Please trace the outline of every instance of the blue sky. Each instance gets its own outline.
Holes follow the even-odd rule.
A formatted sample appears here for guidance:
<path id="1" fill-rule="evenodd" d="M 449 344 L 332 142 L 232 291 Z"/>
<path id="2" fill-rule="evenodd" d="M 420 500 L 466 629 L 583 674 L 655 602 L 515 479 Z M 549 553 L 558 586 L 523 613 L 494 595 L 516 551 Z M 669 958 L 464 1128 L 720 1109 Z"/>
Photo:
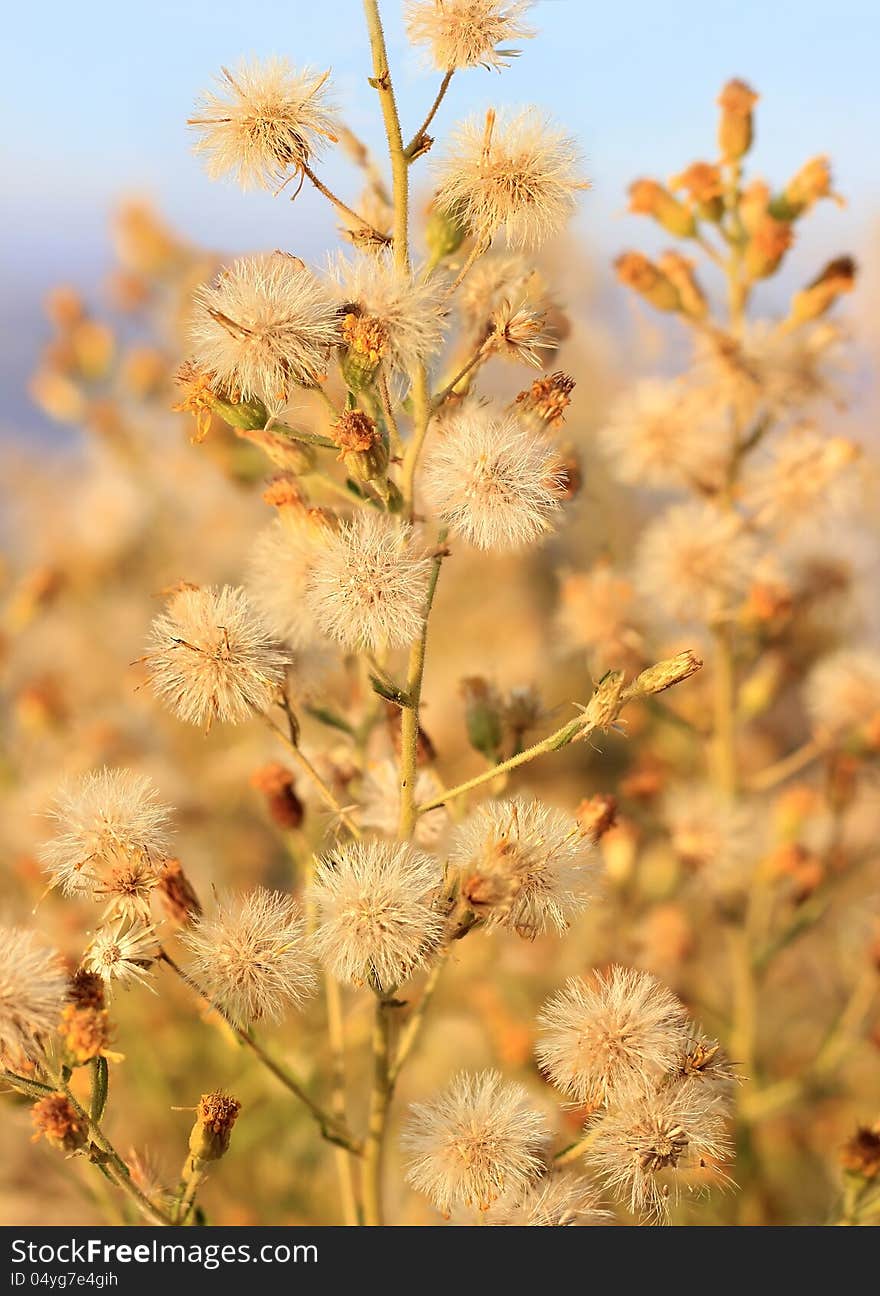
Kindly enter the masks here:
<path id="1" fill-rule="evenodd" d="M 367 49 L 360 0 L 155 0 L 151 3 L 49 0 L 41 4 L 16 4 L 4 21 L 7 51 L 2 90 L 7 131 L 1 233 L 3 251 L 0 318 L 0 375 L 7 389 L 6 416 L 26 417 L 18 396 L 39 334 L 38 302 L 47 286 L 61 278 L 89 286 L 107 265 L 106 219 L 111 202 L 123 192 L 147 193 L 191 239 L 231 252 L 280 245 L 309 257 L 327 246 L 333 230 L 315 195 L 305 192 L 295 204 L 209 182 L 191 152 L 185 120 L 215 70 L 245 54 L 286 53 L 293 62 L 332 67 L 338 97 L 356 130 L 379 147 L 382 135 L 373 92 L 366 83 Z M 878 124 L 877 59 L 880 7 L 875 0 L 702 0 L 626 0 L 600 5 L 579 0 L 538 0 L 531 17 L 541 36 L 524 44 L 522 57 L 500 76 L 479 69 L 460 75 L 437 123 L 440 134 L 460 114 L 500 102 L 542 104 L 581 140 L 593 186 L 577 224 L 602 259 L 644 236 L 637 221 L 624 215 L 626 183 L 638 174 L 670 175 L 691 159 L 713 154 L 716 91 L 730 75 L 746 77 L 762 94 L 755 162 L 760 171 L 781 180 L 812 153 L 832 153 L 837 187 L 851 199 L 845 212 L 825 203 L 800 241 L 801 270 L 827 254 L 862 246 L 880 206 L 880 174 L 876 165 Z M 430 99 L 436 79 L 404 40 L 400 0 L 383 5 L 402 116 L 413 129 Z M 343 191 L 352 192 L 345 163 L 336 157 L 327 163 L 328 178 Z"/>

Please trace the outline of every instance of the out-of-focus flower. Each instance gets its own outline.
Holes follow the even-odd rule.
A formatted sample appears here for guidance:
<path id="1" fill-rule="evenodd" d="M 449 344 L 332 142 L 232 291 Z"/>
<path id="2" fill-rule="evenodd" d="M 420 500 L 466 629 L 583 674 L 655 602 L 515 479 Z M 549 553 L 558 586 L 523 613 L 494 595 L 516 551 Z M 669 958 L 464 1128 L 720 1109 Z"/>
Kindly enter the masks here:
<path id="1" fill-rule="evenodd" d="M 316 985 L 312 961 L 307 950 L 304 919 L 294 898 L 278 892 L 262 888 L 218 900 L 216 913 L 211 917 L 204 916 L 181 936 L 193 957 L 186 972 L 198 988 L 235 1024 L 243 1028 L 263 1019 L 279 1021 L 290 1007 L 300 1009 L 314 991 Z"/>
<path id="2" fill-rule="evenodd" d="M 319 153 L 326 141 L 335 141 L 334 112 L 327 98 L 327 73 L 319 74 L 310 69 L 295 70 L 285 58 L 274 57 L 264 60 L 242 61 L 233 73 L 224 67 L 217 81 L 223 95 L 207 92 L 197 107 L 197 114 L 187 122 L 200 135 L 194 150 L 205 157 L 208 174 L 215 179 L 230 174 L 245 190 L 257 187 L 275 190 Z"/>
<path id="3" fill-rule="evenodd" d="M 469 404 L 444 422 L 425 462 L 423 481 L 427 498 L 455 532 L 477 547 L 486 550 L 510 551 L 535 542 L 548 531 L 563 492 L 558 453 L 537 431 L 530 431 L 514 415 L 497 415 L 488 407 Z"/>
<path id="4" fill-rule="evenodd" d="M 260 400 L 271 410 L 284 408 L 293 386 L 313 386 L 326 371 L 330 350 L 340 339 L 337 304 L 328 291 L 298 258 L 277 251 L 267 255 L 239 259 L 221 273 L 214 283 L 202 285 L 195 294 L 190 330 L 193 358 L 201 369 L 212 373 L 221 395 Z"/>
<path id="5" fill-rule="evenodd" d="M 496 1204 L 488 1218 L 488 1222 L 495 1226 L 524 1227 L 553 1227 L 598 1225 L 608 1222 L 610 1214 L 599 1207 L 595 1190 L 589 1182 L 573 1174 L 556 1173 L 537 1180 L 518 1198 L 507 1198 Z"/>
<path id="6" fill-rule="evenodd" d="M 243 589 L 225 585 L 221 588 L 183 588 L 172 596 L 165 612 L 154 620 L 146 659 L 154 691 L 181 720 L 207 728 L 216 720 L 235 724 L 267 711 L 284 679 L 288 657 L 282 652 L 252 608 Z"/>
<path id="7" fill-rule="evenodd" d="M 721 486 L 731 451 L 729 434 L 722 412 L 713 412 L 687 387 L 680 383 L 648 379 L 641 381 L 613 407 L 608 420 L 600 432 L 601 442 L 613 474 L 627 484 L 661 487 L 688 485 L 710 491 Z"/>
<path id="8" fill-rule="evenodd" d="M 708 503 L 691 502 L 674 506 L 648 526 L 639 543 L 636 566 L 636 583 L 643 596 L 654 604 L 662 615 L 685 622 L 715 622 L 728 616 L 746 594 L 754 568 L 758 548 L 739 515 Z"/>
<path id="9" fill-rule="evenodd" d="M 535 32 L 521 21 L 530 6 L 531 0 L 408 0 L 405 9 L 406 32 L 411 44 L 428 46 L 433 64 L 440 71 L 482 66 L 488 69 L 501 70 L 520 51 L 506 45 L 507 41 L 531 38 Z"/>
<path id="10" fill-rule="evenodd" d="M 880 656 L 872 649 L 841 649 L 819 661 L 807 678 L 805 689 L 807 707 L 817 731 L 836 742 L 861 741 L 872 747 L 880 747 Z"/>
<path id="11" fill-rule="evenodd" d="M 363 984 L 370 981 L 382 993 L 407 980 L 417 968 L 427 963 L 442 937 L 443 921 L 435 903 L 442 879 L 440 862 L 405 843 L 367 839 L 347 842 L 319 862 L 312 891 L 320 917 L 314 940 L 319 956 L 333 976 L 344 983 Z"/>
<path id="12" fill-rule="evenodd" d="M 550 1138 L 544 1117 L 531 1108 L 526 1091 L 519 1085 L 505 1082 L 499 1073 L 492 1071 L 474 1075 L 459 1073 L 447 1088 L 426 1104 L 414 1104 L 402 1138 L 409 1160 L 408 1181 L 445 1214 L 457 1205 L 485 1210 L 506 1193 L 522 1193 L 541 1172 L 543 1154 Z"/>
<path id="13" fill-rule="evenodd" d="M 786 529 L 808 520 L 810 525 L 816 526 L 818 510 L 824 514 L 840 512 L 851 502 L 855 487 L 854 474 L 848 471 L 860 454 L 857 444 L 842 437 L 825 437 L 808 427 L 791 430 L 783 439 L 776 442 L 770 460 L 748 472 L 743 483 L 743 498 L 745 506 L 752 511 L 756 524 L 762 527 Z"/>
<path id="14" fill-rule="evenodd" d="M 34 1140 L 44 1137 L 50 1144 L 69 1156 L 85 1147 L 89 1131 L 87 1122 L 78 1114 L 64 1093 L 53 1093 L 35 1102 L 31 1109 L 31 1117 L 34 1127 Z"/>
<path id="15" fill-rule="evenodd" d="M 478 807 L 457 830 L 449 858 L 461 871 L 461 890 L 472 909 L 491 923 L 502 925 L 529 938 L 548 930 L 564 932 L 573 916 L 584 908 L 597 892 L 598 872 L 591 843 L 571 816 L 539 802 L 518 797 L 506 801 L 488 802 Z"/>
<path id="16" fill-rule="evenodd" d="M 391 837 L 396 835 L 399 821 L 401 796 L 399 770 L 396 761 L 387 759 L 370 764 L 367 768 L 361 790 L 357 818 L 359 823 Z M 418 817 L 413 836 L 417 845 L 428 848 L 437 842 L 447 826 L 449 817 L 443 806 Z M 439 778 L 432 769 L 423 768 L 418 771 L 414 793 L 416 805 L 439 796 L 443 789 Z"/>
<path id="17" fill-rule="evenodd" d="M 0 931 L 0 1055 L 13 1063 L 32 1057 L 57 1028 L 68 993 L 67 977 L 60 956 L 54 951 L 39 943 L 34 933 L 17 927 L 1 926 Z"/>
<path id="18" fill-rule="evenodd" d="M 393 648 L 411 642 L 420 631 L 431 561 L 416 546 L 409 528 L 401 526 L 385 515 L 362 512 L 350 521 L 343 522 L 336 531 L 325 532 L 312 560 L 306 592 L 306 606 L 321 631 L 347 648 L 373 651 L 382 646 Z"/>
<path id="19" fill-rule="evenodd" d="M 535 1051 L 539 1063 L 562 1093 L 580 1103 L 596 1107 L 609 1100 L 617 1101 L 652 1084 L 674 1068 L 676 1060 L 684 1054 L 689 1036 L 689 1023 L 683 1006 L 669 990 L 648 973 L 614 965 L 607 974 L 589 982 L 579 978 L 571 979 L 560 993 L 546 1003 L 539 1016 L 541 1034 Z"/>
<path id="20" fill-rule="evenodd" d="M 511 247 L 536 248 L 560 230 L 575 210 L 577 191 L 588 187 L 580 175 L 578 151 L 573 141 L 545 119 L 536 108 L 529 107 L 497 117 L 491 109 L 483 121 L 475 117 L 465 122 L 453 133 L 451 148 L 438 168 L 437 204 L 459 217 L 482 243 L 488 243 L 497 233 L 504 232 Z"/>
<path id="21" fill-rule="evenodd" d="M 745 885 L 756 867 L 760 856 L 761 840 L 754 811 L 746 802 L 727 800 L 710 787 L 695 782 L 672 788 L 666 797 L 662 812 L 676 854 L 687 867 L 700 871 L 703 882 L 715 891 Z"/>
<path id="22" fill-rule="evenodd" d="M 637 624 L 635 591 L 631 581 L 604 559 L 599 559 L 589 571 L 564 573 L 560 585 L 560 600 L 557 615 L 557 625 L 564 645 L 571 650 L 586 650 L 594 676 L 599 679 L 608 669 L 641 664 L 642 635 Z"/>
<path id="23" fill-rule="evenodd" d="M 251 553 L 247 582 L 248 592 L 270 631 L 296 650 L 307 648 L 322 638 L 306 596 L 308 581 L 328 523 L 319 511 L 295 507 L 282 507 L 271 523 L 258 534 Z"/>

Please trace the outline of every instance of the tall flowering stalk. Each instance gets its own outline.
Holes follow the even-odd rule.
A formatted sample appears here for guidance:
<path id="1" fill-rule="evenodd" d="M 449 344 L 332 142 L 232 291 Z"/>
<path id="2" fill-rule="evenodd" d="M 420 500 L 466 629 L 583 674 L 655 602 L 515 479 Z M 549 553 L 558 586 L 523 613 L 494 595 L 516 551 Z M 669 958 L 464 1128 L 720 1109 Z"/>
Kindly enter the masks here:
<path id="1" fill-rule="evenodd" d="M 717 315 L 688 255 L 624 253 L 616 264 L 620 280 L 692 333 L 698 359 L 682 379 L 641 381 L 611 414 L 597 441 L 622 483 L 677 491 L 681 497 L 643 529 L 631 575 L 602 562 L 561 578 L 560 640 L 589 657 L 592 685 L 555 697 L 550 715 L 530 683 L 501 693 L 486 660 L 462 684 L 467 740 L 481 764 L 454 771 L 433 742 L 422 690 L 435 652 L 434 607 L 448 561 L 466 552 L 491 582 L 507 554 L 535 563 L 563 538 L 582 470 L 562 432 L 576 380 L 550 363 L 566 329 L 536 259 L 569 220 L 587 187 L 576 143 L 533 107 L 492 108 L 437 143 L 429 132 L 469 68 L 503 69 L 532 32 L 522 0 L 412 0 L 405 11 L 409 40 L 427 51 L 440 85 L 412 136 L 403 131 L 378 1 L 364 0 L 371 77 L 387 146 L 388 175 L 344 123 L 330 75 L 274 58 L 223 68 L 189 122 L 210 175 L 291 198 L 309 182 L 341 218 L 345 250 L 316 267 L 281 249 L 210 265 L 131 212 L 120 241 L 168 277 L 184 268 L 190 284 L 177 408 L 194 416 L 199 447 L 222 439 L 243 455 L 242 479 L 271 470 L 262 496 L 269 520 L 234 546 L 228 580 L 167 586 L 136 669 L 158 703 L 196 739 L 221 726 L 282 747 L 250 779 L 296 869 L 295 893 L 275 883 L 229 891 L 222 858 L 210 893 L 199 897 L 175 850 L 175 814 L 143 773 L 110 767 L 67 782 L 51 807 L 52 831 L 38 853 L 49 889 L 91 908 L 91 926 L 69 967 L 25 931 L 10 930 L 0 952 L 0 1045 L 8 1086 L 31 1101 L 35 1135 L 98 1169 L 140 1216 L 168 1226 L 206 1223 L 205 1187 L 249 1120 L 248 1106 L 218 1086 L 199 1098 L 178 1181 L 162 1186 L 111 1142 L 104 1128 L 115 1066 L 114 1013 L 121 996 L 152 991 L 193 1009 L 193 1031 L 213 1028 L 305 1112 L 333 1149 L 341 1215 L 347 1224 L 385 1225 L 396 1092 L 460 942 L 561 940 L 582 915 L 610 904 L 627 955 L 579 965 L 537 1015 L 530 1083 L 451 1066 L 441 1089 L 411 1105 L 401 1140 L 406 1182 L 448 1220 L 465 1224 L 565 1226 L 620 1218 L 660 1223 L 686 1193 L 729 1184 L 730 1116 L 738 1101 L 746 1174 L 753 1156 L 747 1130 L 834 1072 L 870 1006 L 874 986 L 861 979 L 803 1081 L 772 1077 L 757 1034 L 761 977 L 778 950 L 800 935 L 747 874 L 765 847 L 743 788 L 770 787 L 822 757 L 867 756 L 879 749 L 880 671 L 871 651 L 836 654 L 814 665 L 807 694 L 815 731 L 804 746 L 755 771 L 742 756 L 742 728 L 762 714 L 760 670 L 780 612 L 810 599 L 767 554 L 798 513 L 841 485 L 857 454 L 850 442 L 805 432 L 795 417 L 806 392 L 820 392 L 827 341 L 813 331 L 854 277 L 842 257 L 798 293 L 781 324 L 754 328 L 747 319 L 753 288 L 782 266 L 799 220 L 831 189 L 826 163 L 816 158 L 779 193 L 743 180 L 757 95 L 741 81 L 722 92 L 718 161 L 695 163 L 667 184 L 644 178 L 630 188 L 631 211 L 649 216 L 723 274 L 727 307 Z M 696 997 L 643 969 L 635 932 L 648 902 L 632 867 L 639 837 L 629 799 L 647 806 L 639 826 L 667 842 L 686 874 L 703 879 L 729 953 L 730 1018 L 705 1034 L 694 1018 Z M 665 787 L 667 767 L 658 759 L 571 807 L 545 803 L 528 788 L 533 769 L 625 733 L 629 719 L 636 737 L 654 720 L 686 733 L 689 782 Z M 321 176 L 322 157 L 343 147 L 367 181 L 361 200 L 341 199 Z M 497 360 L 529 375 L 510 401 L 485 396 L 482 375 Z M 850 1216 L 869 1209 L 869 1138 L 849 1156 L 860 1184 L 845 1196 Z M 412 191 L 417 175 L 433 184 L 423 239 L 417 234 Z M 75 300 L 54 307 L 68 332 L 85 326 Z M 284 1055 L 264 1041 L 266 1023 L 288 1023 Z M 98 367 L 107 341 L 91 328 L 84 352 Z M 701 694 L 703 655 L 709 658 L 711 726 Z M 207 549 L 224 530 L 213 515 L 198 537 Z M 72 392 L 43 382 L 42 398 L 63 405 Z M 322 1037 L 311 1058 L 307 1024 L 320 1018 Z M 369 1040 L 356 1035 L 369 1006 Z"/>

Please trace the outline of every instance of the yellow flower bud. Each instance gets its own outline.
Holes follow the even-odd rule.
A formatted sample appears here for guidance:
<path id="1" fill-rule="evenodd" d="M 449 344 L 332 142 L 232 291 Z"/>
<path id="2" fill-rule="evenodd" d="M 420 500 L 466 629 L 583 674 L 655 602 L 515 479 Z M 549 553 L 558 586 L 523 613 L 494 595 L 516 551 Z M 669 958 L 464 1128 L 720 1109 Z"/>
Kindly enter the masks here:
<path id="1" fill-rule="evenodd" d="M 643 254 L 636 252 L 625 252 L 614 263 L 619 280 L 637 292 L 658 310 L 672 312 L 681 310 L 682 304 L 678 290 L 667 276 Z"/>
<path id="2" fill-rule="evenodd" d="M 677 237 L 688 238 L 696 235 L 696 223 L 692 212 L 657 181 L 650 179 L 639 179 L 629 186 L 630 203 L 629 209 L 632 213 L 652 216 L 666 230 Z"/>
<path id="3" fill-rule="evenodd" d="M 717 101 L 722 111 L 719 123 L 718 140 L 724 161 L 736 161 L 748 152 L 753 142 L 753 108 L 759 97 L 746 82 L 733 78 L 724 87 Z"/>

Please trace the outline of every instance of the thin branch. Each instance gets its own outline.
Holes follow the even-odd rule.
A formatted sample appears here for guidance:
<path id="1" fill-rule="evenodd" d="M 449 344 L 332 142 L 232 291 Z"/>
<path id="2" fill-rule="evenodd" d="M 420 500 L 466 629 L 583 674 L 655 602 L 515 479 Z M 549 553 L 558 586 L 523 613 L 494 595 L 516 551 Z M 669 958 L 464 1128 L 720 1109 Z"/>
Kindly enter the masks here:
<path id="1" fill-rule="evenodd" d="M 412 162 L 425 151 L 427 132 L 445 96 L 454 74 L 455 68 L 450 68 L 444 75 L 435 98 L 424 120 L 404 150 L 408 162 Z"/>
<path id="2" fill-rule="evenodd" d="M 345 203 L 326 186 L 304 161 L 299 164 L 302 171 L 318 191 L 332 203 L 336 209 L 354 221 L 363 229 L 367 231 L 371 239 L 385 246 L 390 242 L 389 238 L 353 209 Z"/>
<path id="3" fill-rule="evenodd" d="M 753 791 L 764 791 L 774 787 L 813 763 L 827 752 L 827 745 L 814 738 L 812 738 L 788 755 L 754 775 L 748 781 L 747 787 Z"/>
<path id="4" fill-rule="evenodd" d="M 333 810 L 339 820 L 355 838 L 360 838 L 361 832 L 346 810 L 340 803 L 331 789 L 318 771 L 301 750 L 297 742 L 267 716 L 264 716 L 266 724 L 285 746 L 297 762 L 315 784 L 328 807 Z"/>

